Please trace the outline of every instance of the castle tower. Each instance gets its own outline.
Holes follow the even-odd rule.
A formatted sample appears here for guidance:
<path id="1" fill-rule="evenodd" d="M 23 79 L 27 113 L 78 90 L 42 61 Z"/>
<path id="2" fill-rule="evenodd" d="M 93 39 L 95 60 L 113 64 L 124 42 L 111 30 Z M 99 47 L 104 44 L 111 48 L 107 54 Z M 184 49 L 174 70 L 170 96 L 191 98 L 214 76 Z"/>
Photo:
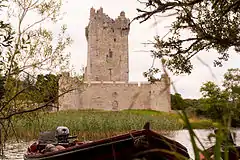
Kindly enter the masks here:
<path id="1" fill-rule="evenodd" d="M 95 12 L 95 9 L 91 8 L 90 13 L 90 20 L 88 25 L 86 28 L 86 36 L 88 43 L 88 48 L 87 67 L 85 71 L 85 80 L 88 81 L 128 81 L 128 74 L 129 70 L 128 59 L 128 44 L 129 24 L 130 20 L 125 17 L 125 13 L 121 12 L 119 16 L 114 20 L 110 18 L 110 17 L 103 13 L 103 9 L 101 8 Z"/>

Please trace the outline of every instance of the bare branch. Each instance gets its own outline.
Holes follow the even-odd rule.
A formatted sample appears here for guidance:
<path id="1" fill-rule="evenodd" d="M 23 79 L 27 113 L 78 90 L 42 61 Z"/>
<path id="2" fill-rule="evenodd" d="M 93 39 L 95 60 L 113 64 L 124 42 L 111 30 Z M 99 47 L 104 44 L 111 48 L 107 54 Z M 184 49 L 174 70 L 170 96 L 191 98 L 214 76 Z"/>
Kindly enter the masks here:
<path id="1" fill-rule="evenodd" d="M 35 22 L 24 29 L 23 29 L 22 33 L 24 33 L 29 29 L 38 24 L 44 21 L 48 18 L 50 18 L 48 17 L 52 14 L 49 14 L 49 15 Z M 52 11 L 52 13 L 53 13 L 53 12 Z"/>
<path id="2" fill-rule="evenodd" d="M 151 11 L 147 11 L 139 9 L 137 9 L 137 11 L 142 13 L 142 14 L 134 18 L 131 22 L 131 23 L 136 20 L 142 19 L 144 19 L 139 22 L 142 23 L 146 21 L 150 18 L 155 14 L 158 13 L 162 13 L 166 11 L 171 10 L 175 8 L 186 6 L 191 6 L 198 3 L 202 2 L 204 0 L 194 0 L 186 3 L 184 2 L 167 2 L 163 3 L 159 0 L 160 1 L 154 1 L 158 6 L 155 10 Z M 148 5 L 151 6 L 155 7 L 153 3 L 151 4 Z"/>

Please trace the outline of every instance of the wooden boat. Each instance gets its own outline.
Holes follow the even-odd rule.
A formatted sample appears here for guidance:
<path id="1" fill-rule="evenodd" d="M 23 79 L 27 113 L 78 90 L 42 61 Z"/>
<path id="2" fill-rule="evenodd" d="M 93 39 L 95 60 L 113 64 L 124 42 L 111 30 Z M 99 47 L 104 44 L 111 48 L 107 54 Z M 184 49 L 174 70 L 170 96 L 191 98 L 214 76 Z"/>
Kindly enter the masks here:
<path id="1" fill-rule="evenodd" d="M 72 141 L 74 142 L 60 145 L 65 148 L 59 150 L 43 153 L 45 152 L 34 152 L 28 149 L 28 152 L 24 155 L 24 159 L 27 160 L 71 160 L 77 159 L 88 160 L 159 160 L 163 159 L 166 160 L 185 159 L 189 159 L 189 155 L 186 148 L 179 143 L 159 134 L 149 129 L 149 123 L 146 123 L 143 130 L 132 131 L 128 133 L 113 137 L 105 139 L 95 141 L 87 143 L 83 143 L 78 141 Z M 38 145 L 38 143 L 37 147 L 43 150 L 43 149 L 47 144 Z"/>
<path id="2" fill-rule="evenodd" d="M 233 133 L 232 133 L 229 131 L 228 130 L 225 134 L 226 136 L 227 134 L 227 136 L 226 140 L 221 143 L 221 158 L 224 160 L 225 154 L 228 153 L 228 159 L 231 160 L 239 160 L 240 158 L 240 146 L 237 146 L 235 141 L 234 143 Z M 213 159 L 214 155 L 214 151 L 215 145 L 211 147 L 210 147 L 204 151 L 207 155 Z M 202 160 L 206 159 L 205 158 L 203 154 L 200 154 L 200 159 Z M 214 131 L 216 135 L 219 130 L 217 129 Z"/>
<path id="3" fill-rule="evenodd" d="M 234 146 L 228 146 L 227 153 L 229 154 L 227 155 L 229 157 L 227 159 L 230 160 L 239 160 L 240 158 L 240 146 L 232 145 Z M 214 147 L 216 146 L 213 146 L 209 148 L 204 151 L 208 156 L 209 157 L 213 159 L 214 159 Z M 221 156 L 222 160 L 226 159 L 224 157 L 226 156 L 226 154 L 225 156 L 226 151 L 224 151 L 224 148 L 227 146 L 222 146 L 221 149 Z M 204 160 L 206 159 L 202 153 L 200 155 L 200 160 Z"/>

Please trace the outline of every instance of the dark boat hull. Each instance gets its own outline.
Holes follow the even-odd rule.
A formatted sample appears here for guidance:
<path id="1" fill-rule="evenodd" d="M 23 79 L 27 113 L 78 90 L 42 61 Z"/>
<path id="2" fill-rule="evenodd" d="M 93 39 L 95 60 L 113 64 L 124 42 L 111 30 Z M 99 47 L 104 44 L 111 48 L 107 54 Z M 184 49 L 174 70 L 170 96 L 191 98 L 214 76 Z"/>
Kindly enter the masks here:
<path id="1" fill-rule="evenodd" d="M 232 146 L 228 148 L 227 147 L 228 159 L 231 160 L 239 160 L 240 158 L 240 146 Z M 216 146 L 213 146 L 205 150 L 209 156 L 209 157 L 213 155 L 214 155 L 214 147 Z M 221 156 L 223 160 L 224 160 L 225 155 L 226 156 L 225 154 L 227 153 L 223 152 L 221 152 Z M 224 151 L 224 147 L 220 150 L 223 150 Z"/>
<path id="2" fill-rule="evenodd" d="M 131 160 L 135 158 L 143 158 L 143 156 L 146 160 L 157 159 L 161 159 L 165 158 L 170 160 L 177 159 L 176 156 L 172 155 L 163 151 L 166 150 L 171 151 L 187 158 L 189 158 L 189 156 L 186 148 L 179 143 L 169 139 L 154 132 L 150 130 L 142 130 L 140 131 L 135 131 L 131 133 L 126 134 L 114 137 L 93 142 L 86 144 L 81 145 L 68 148 L 64 150 L 38 155 L 25 154 L 24 157 L 25 160 L 63 160 L 70 159 L 75 160 L 73 159 L 96 160 Z"/>

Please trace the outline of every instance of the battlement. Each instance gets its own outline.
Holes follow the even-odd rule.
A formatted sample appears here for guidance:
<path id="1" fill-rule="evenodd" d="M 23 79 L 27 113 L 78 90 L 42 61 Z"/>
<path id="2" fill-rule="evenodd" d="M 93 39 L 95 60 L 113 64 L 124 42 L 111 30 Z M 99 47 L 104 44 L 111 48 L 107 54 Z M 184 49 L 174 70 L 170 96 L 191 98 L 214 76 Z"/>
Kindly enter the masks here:
<path id="1" fill-rule="evenodd" d="M 105 85 L 109 84 L 112 85 L 125 85 L 132 86 L 130 85 L 135 86 L 141 87 L 143 85 L 149 85 L 152 83 L 148 82 L 135 82 L 119 81 L 86 81 L 82 83 L 85 83 L 83 84 L 94 85 L 99 85 L 97 84 Z"/>
<path id="2" fill-rule="evenodd" d="M 113 19 L 108 16 L 108 15 L 103 12 L 103 8 L 96 10 L 93 8 L 91 8 L 90 11 L 90 19 L 89 24 L 86 28 L 86 32 L 89 30 L 87 30 L 89 26 L 90 25 L 95 23 L 98 27 L 101 27 L 105 29 L 107 28 L 113 30 L 126 30 L 128 34 L 129 33 L 130 27 L 130 19 L 126 18 L 125 13 L 124 11 L 120 12 L 120 14 L 117 18 Z"/>
<path id="3" fill-rule="evenodd" d="M 91 8 L 90 13 L 90 21 L 98 20 L 102 20 L 104 22 L 108 22 L 109 23 L 114 21 L 114 19 L 110 18 L 107 14 L 103 13 L 103 8 L 100 8 L 100 9 L 96 11 L 94 8 Z"/>
<path id="4" fill-rule="evenodd" d="M 170 84 L 166 84 L 166 78 L 167 78 L 165 74 L 162 75 L 161 79 L 158 80 L 154 83 L 153 83 L 146 81 L 134 81 L 136 82 L 130 81 L 132 82 L 124 81 L 85 81 L 81 82 L 77 77 L 71 77 L 70 73 L 62 73 L 61 82 L 61 83 L 65 82 L 64 83 L 69 85 L 70 84 L 75 84 L 72 86 L 79 86 L 83 84 L 87 86 L 96 85 L 107 85 L 120 86 L 137 87 L 145 87 L 150 86 L 154 87 L 151 89 L 155 90 L 155 86 L 161 88 L 165 86 L 167 86 Z"/>

